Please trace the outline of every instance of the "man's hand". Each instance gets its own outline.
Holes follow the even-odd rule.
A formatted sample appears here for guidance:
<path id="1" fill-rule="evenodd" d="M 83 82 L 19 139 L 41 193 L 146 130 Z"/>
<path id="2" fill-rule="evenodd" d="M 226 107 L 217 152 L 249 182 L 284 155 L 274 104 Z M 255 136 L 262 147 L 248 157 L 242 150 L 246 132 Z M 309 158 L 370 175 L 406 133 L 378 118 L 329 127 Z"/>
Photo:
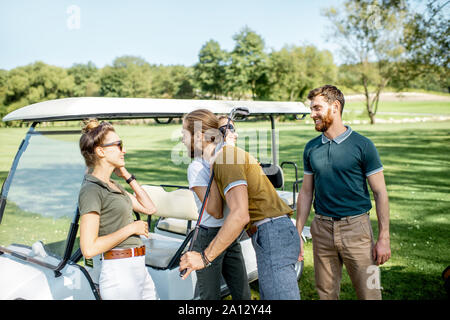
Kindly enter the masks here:
<path id="1" fill-rule="evenodd" d="M 373 249 L 372 256 L 373 254 L 373 260 L 376 261 L 377 265 L 381 265 L 388 261 L 390 259 L 391 255 L 390 245 L 390 241 L 391 240 L 382 238 L 378 240 Z"/>
<path id="2" fill-rule="evenodd" d="M 200 253 L 195 251 L 188 251 L 181 257 L 179 270 L 180 272 L 184 270 L 184 268 L 188 270 L 182 278 L 184 280 L 187 278 L 192 271 L 203 269 L 205 266 Z"/>
<path id="3" fill-rule="evenodd" d="M 302 238 L 300 234 L 300 254 L 298 258 L 298 261 L 303 261 L 304 259 L 304 243 Z"/>

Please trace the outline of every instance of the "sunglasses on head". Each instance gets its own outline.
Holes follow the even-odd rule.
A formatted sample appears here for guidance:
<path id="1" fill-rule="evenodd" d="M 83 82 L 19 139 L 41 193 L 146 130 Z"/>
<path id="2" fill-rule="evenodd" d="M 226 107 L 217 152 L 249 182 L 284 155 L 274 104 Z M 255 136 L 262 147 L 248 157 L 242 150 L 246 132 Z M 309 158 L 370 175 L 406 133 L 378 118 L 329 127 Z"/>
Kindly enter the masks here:
<path id="1" fill-rule="evenodd" d="M 225 134 L 225 133 L 227 126 L 225 125 L 223 126 L 222 126 L 218 128 L 221 133 L 224 134 Z M 235 129 L 233 125 L 231 124 L 229 124 L 228 129 L 231 133 L 234 133 L 235 131 Z"/>
<path id="2" fill-rule="evenodd" d="M 118 141 L 116 141 L 109 143 L 101 145 L 101 147 L 116 146 L 118 146 L 121 152 L 123 148 L 123 141 L 121 140 Z"/>

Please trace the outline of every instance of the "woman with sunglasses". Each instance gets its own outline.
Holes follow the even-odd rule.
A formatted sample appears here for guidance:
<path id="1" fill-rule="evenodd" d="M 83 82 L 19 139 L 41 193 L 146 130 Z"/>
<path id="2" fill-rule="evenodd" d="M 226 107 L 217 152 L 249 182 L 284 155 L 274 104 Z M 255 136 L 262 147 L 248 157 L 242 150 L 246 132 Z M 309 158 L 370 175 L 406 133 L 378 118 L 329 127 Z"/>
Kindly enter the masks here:
<path id="1" fill-rule="evenodd" d="M 99 122 L 95 119 L 90 119 L 84 126 L 80 140 L 80 149 L 90 173 L 85 176 L 79 195 L 80 229 L 80 247 L 85 258 L 89 259 L 102 253 L 102 264 L 99 282 L 101 299 L 156 299 L 156 293 L 154 284 L 145 266 L 145 248 L 140 236 L 148 237 L 148 223 L 141 220 L 133 221 L 133 210 L 148 215 L 155 213 L 156 209 L 152 201 L 136 180 L 135 176 L 130 174 L 125 167 L 124 156 L 126 152 L 122 142 L 111 124 L 107 122 Z M 113 172 L 119 177 L 124 179 L 135 192 L 136 196 L 129 193 L 119 184 L 110 179 Z"/>
<path id="2" fill-rule="evenodd" d="M 200 208 L 204 198 L 210 177 L 210 164 L 216 148 L 221 141 L 222 134 L 217 130 L 225 132 L 225 127 L 219 128 L 220 124 L 226 125 L 227 118 L 220 120 L 209 110 L 199 109 L 187 114 L 183 120 L 183 142 L 186 146 L 193 160 L 188 168 L 187 175 L 189 183 L 189 187 L 194 193 L 198 208 Z M 250 300 L 251 296 L 244 259 L 239 241 L 236 239 L 222 254 L 213 261 L 209 267 L 198 271 L 197 277 L 200 299 L 207 300 L 221 300 L 220 282 L 223 275 L 233 300 Z M 226 217 L 226 211 L 223 218 L 216 218 L 205 211 L 202 217 L 198 235 L 193 247 L 193 251 L 202 252 L 216 236 Z M 226 139 L 227 143 L 235 143 L 237 135 L 230 132 L 235 130 L 231 122 Z M 201 129 L 194 133 L 194 123 L 201 123 Z M 210 198 L 208 202 L 215 201 Z"/>
<path id="3" fill-rule="evenodd" d="M 228 117 L 226 116 L 220 116 L 218 119 L 219 130 L 221 134 L 225 135 L 225 144 L 231 145 L 235 146 L 237 140 L 238 134 L 235 130 L 234 122 L 230 120 L 229 125 L 228 122 Z M 228 131 L 226 128 L 228 123 Z M 223 144 L 219 146 L 223 148 Z"/>

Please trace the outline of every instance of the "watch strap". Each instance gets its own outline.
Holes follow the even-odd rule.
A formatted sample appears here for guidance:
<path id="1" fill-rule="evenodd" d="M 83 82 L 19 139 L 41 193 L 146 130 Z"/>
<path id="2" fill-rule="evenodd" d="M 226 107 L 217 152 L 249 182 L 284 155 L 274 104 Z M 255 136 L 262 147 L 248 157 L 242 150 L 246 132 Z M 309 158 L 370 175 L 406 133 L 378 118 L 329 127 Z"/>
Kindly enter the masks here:
<path id="1" fill-rule="evenodd" d="M 126 181 L 128 184 L 132 182 L 130 181 L 136 180 L 136 178 L 132 173 L 131 177 L 126 180 Z"/>
<path id="2" fill-rule="evenodd" d="M 211 263 L 207 258 L 203 250 L 201 253 L 201 257 L 203 261 L 205 268 L 209 267 L 211 264 Z"/>

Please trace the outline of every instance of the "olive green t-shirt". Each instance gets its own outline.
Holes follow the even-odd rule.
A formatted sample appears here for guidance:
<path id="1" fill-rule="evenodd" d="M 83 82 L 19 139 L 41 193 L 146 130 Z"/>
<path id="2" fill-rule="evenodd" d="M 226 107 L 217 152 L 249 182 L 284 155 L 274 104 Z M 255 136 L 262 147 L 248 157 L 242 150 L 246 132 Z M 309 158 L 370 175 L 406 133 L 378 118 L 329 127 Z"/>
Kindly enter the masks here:
<path id="1" fill-rule="evenodd" d="M 292 215 L 293 211 L 278 195 L 272 184 L 262 170 L 256 159 L 247 152 L 237 147 L 226 145 L 218 155 L 214 164 L 214 176 L 220 192 L 223 199 L 225 199 L 225 194 L 233 187 L 239 185 L 247 185 L 249 206 L 250 224 L 265 218 L 275 217 L 287 214 Z"/>
<path id="2" fill-rule="evenodd" d="M 78 203 L 80 215 L 92 212 L 97 212 L 100 216 L 100 222 L 98 236 L 104 236 L 112 233 L 134 222 L 133 216 L 132 203 L 124 188 L 120 185 L 111 180 L 121 192 L 115 190 L 108 186 L 108 184 L 102 181 L 91 174 L 87 174 L 84 179 L 79 195 Z M 143 242 L 138 235 L 132 235 L 114 248 L 132 248 L 142 246 Z"/>

